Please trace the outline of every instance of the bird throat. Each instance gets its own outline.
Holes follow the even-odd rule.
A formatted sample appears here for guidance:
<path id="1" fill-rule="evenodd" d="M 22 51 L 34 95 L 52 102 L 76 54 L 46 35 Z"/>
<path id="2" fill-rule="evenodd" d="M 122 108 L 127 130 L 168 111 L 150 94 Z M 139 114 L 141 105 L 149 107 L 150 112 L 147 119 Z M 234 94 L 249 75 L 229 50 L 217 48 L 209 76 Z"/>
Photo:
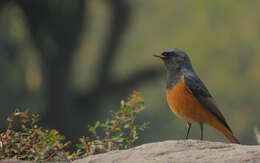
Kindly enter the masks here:
<path id="1" fill-rule="evenodd" d="M 167 85 L 167 90 L 169 90 L 175 86 L 180 80 L 182 75 L 184 75 L 180 72 L 182 71 L 175 71 L 168 69 L 167 72 L 167 83 L 166 87 Z"/>

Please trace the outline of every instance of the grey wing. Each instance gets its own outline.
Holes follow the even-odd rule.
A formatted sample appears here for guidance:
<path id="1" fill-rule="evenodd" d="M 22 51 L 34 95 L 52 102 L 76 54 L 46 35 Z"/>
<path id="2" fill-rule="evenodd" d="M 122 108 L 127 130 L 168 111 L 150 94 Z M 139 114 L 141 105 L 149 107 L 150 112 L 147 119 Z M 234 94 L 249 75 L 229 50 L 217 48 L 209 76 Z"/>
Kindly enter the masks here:
<path id="1" fill-rule="evenodd" d="M 220 121 L 226 126 L 228 130 L 232 132 L 226 121 L 224 117 L 220 111 L 214 99 L 211 95 L 206 87 L 196 74 L 195 73 L 193 74 L 184 75 L 184 81 L 185 83 L 202 106 L 209 110 L 216 116 L 217 116 Z"/>

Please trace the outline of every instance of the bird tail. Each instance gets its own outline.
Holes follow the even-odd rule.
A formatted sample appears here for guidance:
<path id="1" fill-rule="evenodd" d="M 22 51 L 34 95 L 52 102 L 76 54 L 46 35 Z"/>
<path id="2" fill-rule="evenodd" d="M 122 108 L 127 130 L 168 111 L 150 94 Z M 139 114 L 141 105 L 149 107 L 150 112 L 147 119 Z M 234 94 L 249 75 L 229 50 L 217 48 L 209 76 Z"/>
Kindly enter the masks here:
<path id="1" fill-rule="evenodd" d="M 240 143 L 237 138 L 233 135 L 232 131 L 228 129 L 227 128 L 220 120 L 216 119 L 210 123 L 208 124 L 215 128 L 219 131 L 224 134 L 229 141 L 233 143 L 240 144 Z"/>

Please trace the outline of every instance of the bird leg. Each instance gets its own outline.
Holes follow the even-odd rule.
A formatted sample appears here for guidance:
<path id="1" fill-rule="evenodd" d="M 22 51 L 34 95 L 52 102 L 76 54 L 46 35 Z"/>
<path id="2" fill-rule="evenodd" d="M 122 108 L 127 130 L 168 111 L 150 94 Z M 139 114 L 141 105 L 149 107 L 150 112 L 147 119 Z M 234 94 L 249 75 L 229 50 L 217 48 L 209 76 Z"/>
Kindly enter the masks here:
<path id="1" fill-rule="evenodd" d="M 203 140 L 203 122 L 200 122 L 201 135 L 201 140 Z"/>
<path id="2" fill-rule="evenodd" d="M 191 123 L 187 122 L 187 126 L 186 139 L 188 139 L 189 131 L 190 133 Z"/>

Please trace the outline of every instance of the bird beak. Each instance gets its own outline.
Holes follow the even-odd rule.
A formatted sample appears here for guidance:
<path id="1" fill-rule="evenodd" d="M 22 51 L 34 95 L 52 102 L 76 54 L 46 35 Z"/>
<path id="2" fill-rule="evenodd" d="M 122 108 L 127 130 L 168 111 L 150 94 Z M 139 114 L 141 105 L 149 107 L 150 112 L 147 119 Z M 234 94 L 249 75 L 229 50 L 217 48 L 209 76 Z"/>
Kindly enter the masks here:
<path id="1" fill-rule="evenodd" d="M 162 59 L 166 57 L 160 54 L 155 54 L 152 56 L 157 57 L 158 57 Z"/>

